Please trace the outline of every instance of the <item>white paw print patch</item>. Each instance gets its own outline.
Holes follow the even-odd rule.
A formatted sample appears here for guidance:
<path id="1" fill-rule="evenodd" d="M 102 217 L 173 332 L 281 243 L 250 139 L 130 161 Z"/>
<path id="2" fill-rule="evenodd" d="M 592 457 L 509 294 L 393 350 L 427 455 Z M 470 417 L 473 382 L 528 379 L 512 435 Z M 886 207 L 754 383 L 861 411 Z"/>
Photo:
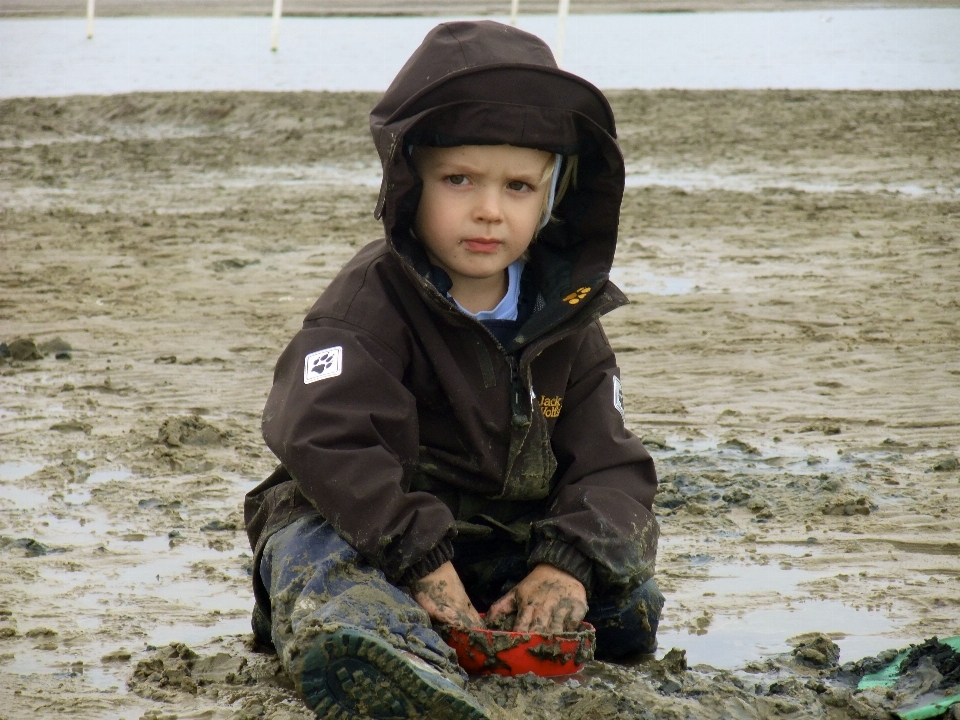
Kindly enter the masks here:
<path id="1" fill-rule="evenodd" d="M 341 375 L 342 369 L 342 346 L 335 346 L 311 353 L 305 357 L 304 374 L 304 385 Z"/>

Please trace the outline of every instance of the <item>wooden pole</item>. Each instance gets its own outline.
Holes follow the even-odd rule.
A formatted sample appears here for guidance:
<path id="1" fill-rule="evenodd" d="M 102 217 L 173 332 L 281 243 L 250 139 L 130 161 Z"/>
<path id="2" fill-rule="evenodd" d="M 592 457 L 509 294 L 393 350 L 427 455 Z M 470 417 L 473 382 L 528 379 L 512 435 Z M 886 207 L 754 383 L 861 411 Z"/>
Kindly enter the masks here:
<path id="1" fill-rule="evenodd" d="M 282 0 L 274 0 L 273 6 L 271 38 L 270 43 L 270 49 L 275 52 L 278 50 L 278 46 L 280 25 L 280 21 L 282 13 Z"/>
<path id="2" fill-rule="evenodd" d="M 519 0 L 512 0 L 511 5 L 510 24 L 515 26 L 517 23 L 517 19 L 519 7 Z"/>
<path id="3" fill-rule="evenodd" d="M 570 0 L 559 0 L 558 17 L 558 29 L 556 47 L 556 58 L 558 66 L 563 67 L 565 49 L 567 25 L 567 19 L 569 14 Z"/>
<path id="4" fill-rule="evenodd" d="M 95 0 L 87 0 L 87 23 L 86 30 L 88 39 L 92 39 L 94 34 L 94 22 Z"/>

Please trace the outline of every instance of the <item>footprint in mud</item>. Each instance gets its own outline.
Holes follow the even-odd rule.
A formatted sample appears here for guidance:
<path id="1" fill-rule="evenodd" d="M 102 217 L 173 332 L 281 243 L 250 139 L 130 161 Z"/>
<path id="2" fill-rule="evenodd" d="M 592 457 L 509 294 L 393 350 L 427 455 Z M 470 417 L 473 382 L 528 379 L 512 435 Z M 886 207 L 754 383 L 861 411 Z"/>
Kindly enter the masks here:
<path id="1" fill-rule="evenodd" d="M 198 696 L 226 706 L 258 704 L 268 708 L 299 706 L 299 702 L 292 690 L 292 684 L 283 672 L 277 656 L 251 652 L 239 638 L 225 638 L 224 649 L 207 654 L 199 653 L 183 643 L 173 643 L 161 648 L 148 648 L 148 656 L 138 661 L 128 683 L 131 690 L 141 697 L 166 703 L 178 701 L 182 695 Z M 266 717 L 280 717 L 271 711 Z M 309 717 L 304 705 L 303 718 Z"/>

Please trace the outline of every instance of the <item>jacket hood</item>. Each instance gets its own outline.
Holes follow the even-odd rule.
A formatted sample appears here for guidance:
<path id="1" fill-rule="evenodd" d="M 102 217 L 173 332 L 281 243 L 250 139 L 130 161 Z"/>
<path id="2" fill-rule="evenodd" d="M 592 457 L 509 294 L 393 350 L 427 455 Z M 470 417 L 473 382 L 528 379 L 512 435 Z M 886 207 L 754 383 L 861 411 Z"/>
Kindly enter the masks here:
<path id="1" fill-rule="evenodd" d="M 548 46 L 538 37 L 495 21 L 443 23 L 432 30 L 405 64 L 370 115 L 371 131 L 382 163 L 383 178 L 375 215 L 382 220 L 389 246 L 423 275 L 424 255 L 410 233 L 422 186 L 408 158 L 411 145 L 453 146 L 458 145 L 507 144 L 578 156 L 576 187 L 571 187 L 552 213 L 560 221 L 548 223 L 531 246 L 530 255 L 544 300 L 577 305 L 606 284 L 615 251 L 625 172 L 611 107 L 601 92 L 586 80 L 559 69 Z"/>

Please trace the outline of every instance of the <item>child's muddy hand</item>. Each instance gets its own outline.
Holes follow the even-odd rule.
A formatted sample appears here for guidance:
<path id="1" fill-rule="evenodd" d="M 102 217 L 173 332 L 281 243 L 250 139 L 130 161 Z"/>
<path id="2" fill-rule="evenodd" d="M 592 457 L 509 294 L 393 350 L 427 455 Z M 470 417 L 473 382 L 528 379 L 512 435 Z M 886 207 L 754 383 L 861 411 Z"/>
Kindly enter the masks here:
<path id="1" fill-rule="evenodd" d="M 429 615 L 436 622 L 471 629 L 476 629 L 484 627 L 483 621 L 472 604 L 458 575 L 451 562 L 447 562 L 435 571 L 425 576 L 411 585 L 410 590 L 413 598 Z"/>
<path id="2" fill-rule="evenodd" d="M 571 575 L 548 564 L 540 564 L 535 567 L 518 585 L 491 606 L 487 619 L 489 624 L 495 623 L 500 616 L 516 613 L 517 618 L 513 628 L 514 632 L 535 632 L 547 634 L 577 630 L 587 611 L 586 591 L 582 583 Z"/>

